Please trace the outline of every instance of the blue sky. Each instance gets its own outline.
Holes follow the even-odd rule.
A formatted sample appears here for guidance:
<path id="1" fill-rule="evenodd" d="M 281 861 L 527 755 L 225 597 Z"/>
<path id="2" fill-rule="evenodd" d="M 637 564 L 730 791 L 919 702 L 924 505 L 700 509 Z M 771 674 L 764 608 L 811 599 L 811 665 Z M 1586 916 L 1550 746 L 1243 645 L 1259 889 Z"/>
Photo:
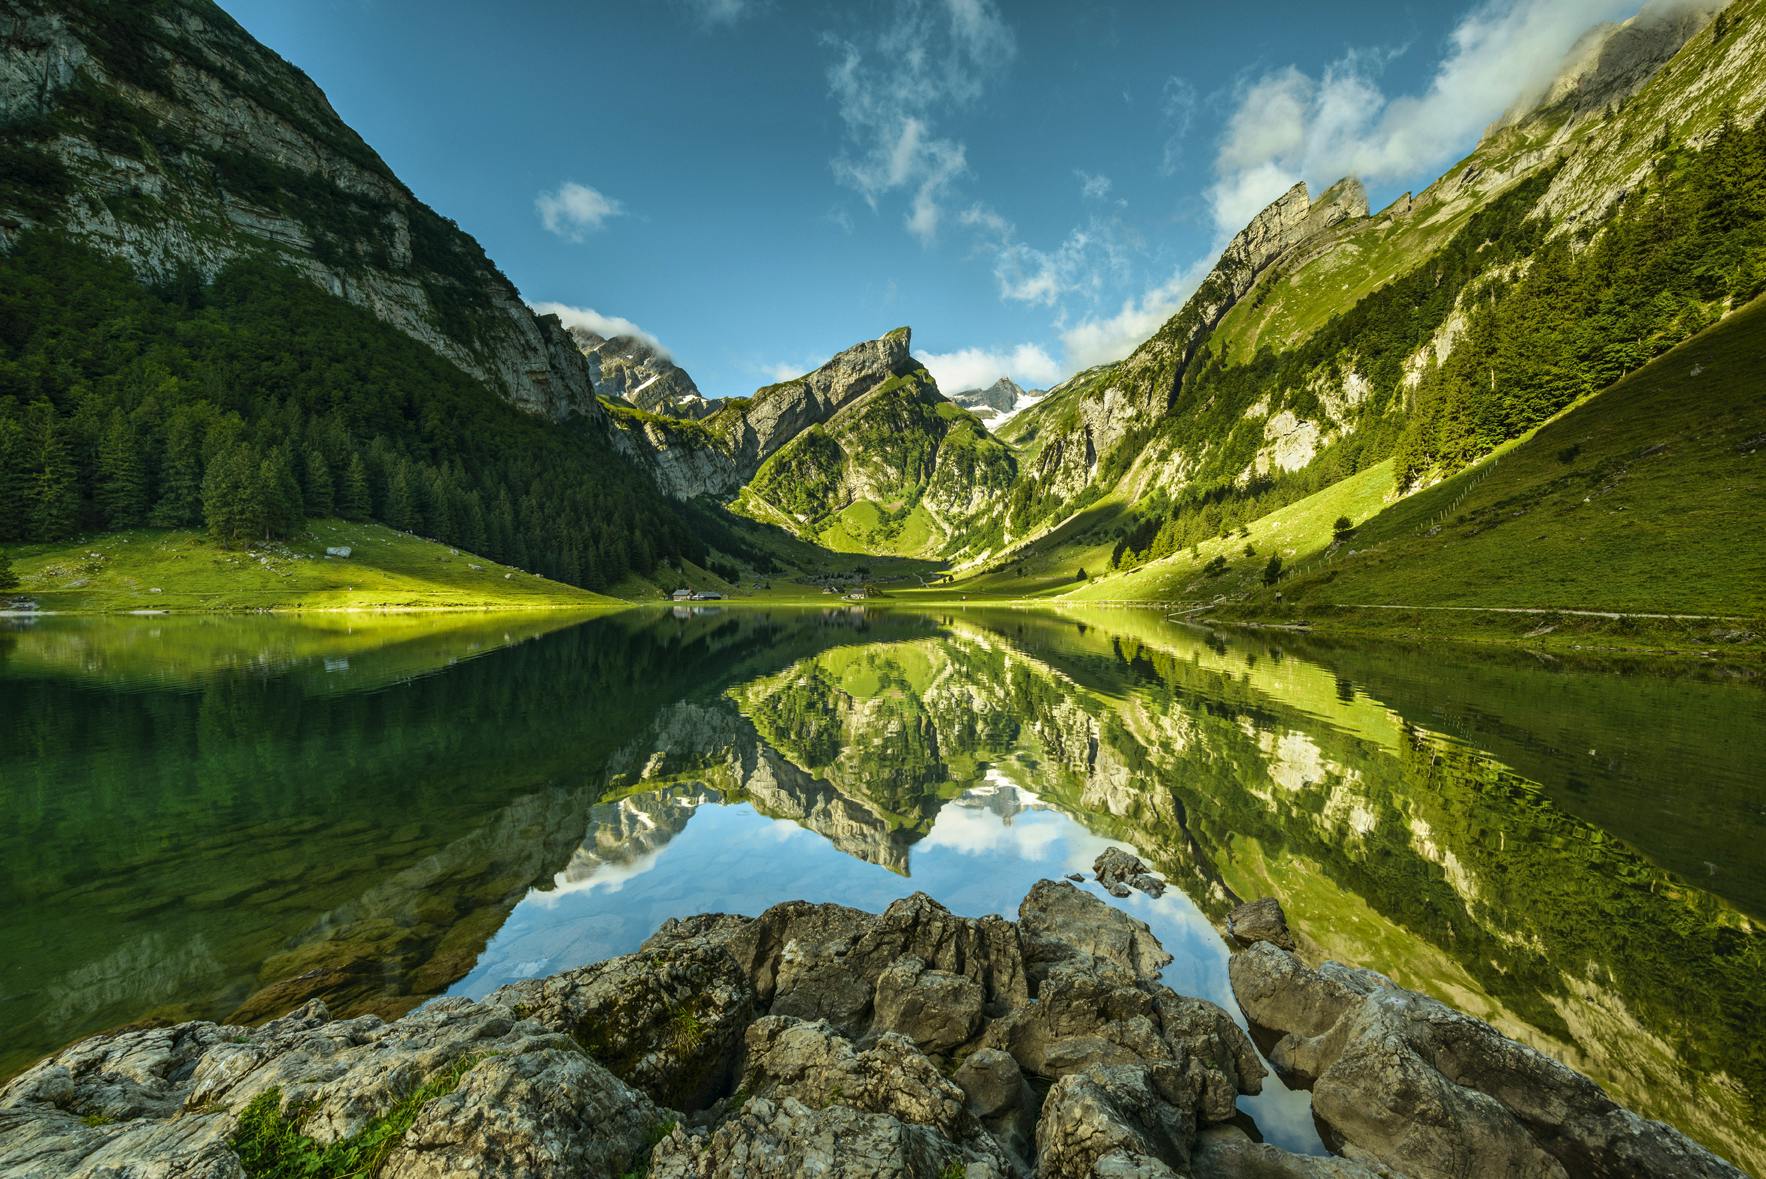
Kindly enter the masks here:
<path id="1" fill-rule="evenodd" d="M 1350 171 L 1364 177 L 1375 207 L 1428 181 L 1472 147 L 1490 119 L 1541 86 L 1578 35 L 1598 20 L 1629 16 L 1639 0 L 1490 0 L 1477 4 L 1373 0 L 1357 4 L 1051 3 L 998 0 L 860 0 L 824 5 L 775 0 L 472 3 L 465 0 L 220 0 L 254 35 L 304 70 L 419 196 L 474 234 L 530 301 L 589 324 L 620 318 L 659 341 L 710 396 L 736 394 L 813 367 L 841 348 L 903 324 L 947 392 L 1006 373 L 1034 387 L 1127 352 L 1176 308 L 1232 231 L 1297 179 L 1321 188 Z"/>

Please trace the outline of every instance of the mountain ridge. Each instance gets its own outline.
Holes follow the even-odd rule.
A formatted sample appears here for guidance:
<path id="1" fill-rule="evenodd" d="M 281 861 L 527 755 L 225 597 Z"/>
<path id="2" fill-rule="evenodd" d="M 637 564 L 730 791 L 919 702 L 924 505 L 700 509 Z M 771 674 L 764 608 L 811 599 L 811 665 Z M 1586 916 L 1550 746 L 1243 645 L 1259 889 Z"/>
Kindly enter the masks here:
<path id="1" fill-rule="evenodd" d="M 125 261 L 147 278 L 166 282 L 188 269 L 209 280 L 234 258 L 267 250 L 323 290 L 355 304 L 421 342 L 522 408 L 555 420 L 578 415 L 599 419 L 586 368 L 556 317 L 535 315 L 471 237 L 421 202 L 339 118 L 318 88 L 212 4 L 171 0 L 112 7 L 94 0 L 57 6 L 30 0 L 6 0 L 12 25 L 0 78 L 0 108 L 18 153 L 49 166 L 37 174 L 58 191 L 55 200 L 0 184 L 0 249 L 10 248 L 20 230 L 46 223 Z"/>

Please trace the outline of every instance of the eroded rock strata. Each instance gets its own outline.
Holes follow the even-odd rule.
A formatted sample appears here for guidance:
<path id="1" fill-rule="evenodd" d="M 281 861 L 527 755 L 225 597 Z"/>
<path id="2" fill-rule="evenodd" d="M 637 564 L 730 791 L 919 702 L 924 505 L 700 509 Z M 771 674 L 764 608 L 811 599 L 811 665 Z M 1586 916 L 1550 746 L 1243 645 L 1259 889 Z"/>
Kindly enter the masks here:
<path id="1" fill-rule="evenodd" d="M 1172 992 L 1159 979 L 1170 958 L 1144 924 L 1067 882 L 1041 881 L 1021 903 L 1017 920 L 958 917 L 921 893 L 874 915 L 832 904 L 785 903 L 755 918 L 710 914 L 666 923 L 636 953 L 503 988 L 483 1000 L 441 999 L 398 1020 L 332 1018 L 318 1001 L 256 1029 L 196 1022 L 97 1036 L 42 1062 L 0 1090 L 0 1176 L 232 1177 L 268 1173 L 376 1173 L 390 1177 L 647 1174 L 663 1179 L 814 1174 L 830 1176 L 1342 1176 L 1517 1174 L 1739 1174 L 1675 1132 L 1616 1107 L 1590 1082 L 1469 1019 L 1362 971 L 1310 967 L 1272 943 L 1255 941 L 1235 958 L 1233 984 L 1254 1021 L 1275 1037 L 1271 1058 L 1285 1074 L 1314 1086 L 1320 1120 L 1346 1157 L 1296 1156 L 1249 1135 L 1236 1099 L 1259 1092 L 1265 1071 L 1251 1040 L 1222 1008 Z"/>

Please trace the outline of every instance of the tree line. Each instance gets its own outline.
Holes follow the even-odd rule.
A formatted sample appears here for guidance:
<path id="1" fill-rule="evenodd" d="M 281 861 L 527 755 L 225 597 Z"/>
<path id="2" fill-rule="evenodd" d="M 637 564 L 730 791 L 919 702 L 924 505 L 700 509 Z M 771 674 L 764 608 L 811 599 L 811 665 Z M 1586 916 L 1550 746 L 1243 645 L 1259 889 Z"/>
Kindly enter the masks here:
<path id="1" fill-rule="evenodd" d="M 1472 292 L 1462 302 L 1466 330 L 1445 360 L 1425 372 L 1411 396 L 1406 423 L 1395 449 L 1395 479 L 1401 491 L 1432 474 L 1452 472 L 1586 395 L 1599 391 L 1766 290 L 1766 119 L 1746 128 L 1727 116 L 1702 150 L 1658 144 L 1658 162 L 1649 186 L 1628 196 L 1598 233 L 1542 238 L 1526 264 Z"/>
<path id="2" fill-rule="evenodd" d="M 617 454 L 597 421 L 545 422 L 521 412 L 423 345 L 268 259 L 236 260 L 209 283 L 187 273 L 144 286 L 127 267 L 49 231 L 26 234 L 0 270 L 0 541 L 58 542 L 88 531 L 146 526 L 204 528 L 225 544 L 237 545 L 292 537 L 309 517 L 380 521 L 561 580 L 595 589 L 669 559 L 705 559 L 705 538 L 723 530 L 662 502 L 645 476 Z"/>

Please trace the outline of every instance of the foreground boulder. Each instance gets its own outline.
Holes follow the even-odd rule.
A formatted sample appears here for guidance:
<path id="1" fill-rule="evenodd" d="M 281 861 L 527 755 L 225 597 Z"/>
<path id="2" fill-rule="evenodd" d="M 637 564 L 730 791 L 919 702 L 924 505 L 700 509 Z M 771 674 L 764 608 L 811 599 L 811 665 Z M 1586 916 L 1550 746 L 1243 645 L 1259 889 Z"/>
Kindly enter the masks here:
<path id="1" fill-rule="evenodd" d="M 1312 1090 L 1314 1115 L 1329 1144 L 1350 1158 L 1381 1164 L 1418 1179 L 1471 1179 L 1476 1176 L 1666 1176 L 1735 1179 L 1742 1173 L 1673 1129 L 1620 1107 L 1593 1081 L 1485 1024 L 1369 971 L 1328 963 L 1316 970 L 1272 942 L 1257 942 L 1230 961 L 1233 993 L 1253 1026 L 1270 1037 L 1269 1059 L 1284 1080 Z"/>
<path id="2" fill-rule="evenodd" d="M 319 1000 L 257 1029 L 194 1023 L 94 1037 L 34 1067 L 0 1090 L 0 1176 L 185 1177 L 227 1179 L 270 1170 L 286 1150 L 341 1160 L 400 1125 L 404 1130 L 387 1152 L 379 1174 L 397 1179 L 468 1174 L 503 1176 L 620 1173 L 642 1159 L 664 1116 L 645 1094 L 628 1086 L 584 1053 L 573 1040 L 501 1009 L 462 999 L 443 999 L 390 1024 L 374 1016 L 334 1021 Z"/>

